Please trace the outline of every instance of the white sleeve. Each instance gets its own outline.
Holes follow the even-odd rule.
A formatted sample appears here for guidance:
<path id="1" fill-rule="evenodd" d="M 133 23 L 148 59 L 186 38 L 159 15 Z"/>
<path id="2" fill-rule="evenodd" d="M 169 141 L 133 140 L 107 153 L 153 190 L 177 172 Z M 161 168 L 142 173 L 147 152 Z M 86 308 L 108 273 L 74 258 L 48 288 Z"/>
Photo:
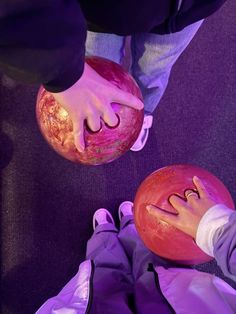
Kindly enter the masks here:
<path id="1" fill-rule="evenodd" d="M 214 257 L 213 251 L 214 249 L 214 238 L 217 233 L 218 235 L 218 233 L 229 220 L 230 215 L 235 211 L 231 209 L 230 209 L 226 206 L 222 204 L 218 204 L 208 209 L 208 210 L 203 216 L 200 221 L 197 231 L 196 238 L 196 244 L 207 254 L 213 257 Z"/>

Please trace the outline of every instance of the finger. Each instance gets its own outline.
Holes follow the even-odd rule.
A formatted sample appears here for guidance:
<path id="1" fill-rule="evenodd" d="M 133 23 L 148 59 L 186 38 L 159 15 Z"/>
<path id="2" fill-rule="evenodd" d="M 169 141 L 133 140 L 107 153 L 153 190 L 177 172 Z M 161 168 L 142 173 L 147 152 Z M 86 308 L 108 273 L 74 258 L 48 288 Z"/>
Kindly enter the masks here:
<path id="1" fill-rule="evenodd" d="M 199 199 L 198 194 L 192 190 L 186 190 L 185 192 L 185 196 L 188 201 Z"/>
<path id="2" fill-rule="evenodd" d="M 128 106 L 133 108 L 139 110 L 143 109 L 144 105 L 142 101 L 137 97 L 131 94 L 132 93 L 125 92 L 117 88 L 114 91 L 112 88 L 111 99 L 112 97 L 112 102 L 114 102 Z"/>
<path id="3" fill-rule="evenodd" d="M 101 128 L 101 124 L 100 115 L 98 114 L 91 114 L 87 117 L 86 121 L 87 119 L 87 124 L 90 130 L 94 132 L 96 132 L 100 130 Z"/>
<path id="4" fill-rule="evenodd" d="M 193 182 L 195 186 L 196 187 L 199 194 L 200 198 L 203 198 L 209 196 L 209 194 L 204 185 L 202 181 L 196 176 L 193 177 Z"/>
<path id="5" fill-rule="evenodd" d="M 170 213 L 167 212 L 153 205 L 149 205 L 147 206 L 146 207 L 147 211 L 152 215 L 160 220 L 164 221 L 174 226 L 178 225 L 177 224 L 178 219 L 178 215 L 177 215 Z"/>
<path id="6" fill-rule="evenodd" d="M 117 116 L 112 108 L 110 104 L 104 109 L 102 116 L 104 121 L 107 125 L 108 125 L 112 127 L 115 127 L 119 122 L 119 120 Z"/>
<path id="7" fill-rule="evenodd" d="M 170 203 L 179 213 L 183 211 L 183 210 L 187 210 L 189 207 L 185 201 L 180 197 L 175 195 L 171 195 L 169 198 L 169 201 Z"/>
<path id="8" fill-rule="evenodd" d="M 84 119 L 80 118 L 82 119 L 77 119 L 77 120 L 73 122 L 73 130 L 75 145 L 77 149 L 79 152 L 83 152 L 85 148 L 84 135 Z"/>

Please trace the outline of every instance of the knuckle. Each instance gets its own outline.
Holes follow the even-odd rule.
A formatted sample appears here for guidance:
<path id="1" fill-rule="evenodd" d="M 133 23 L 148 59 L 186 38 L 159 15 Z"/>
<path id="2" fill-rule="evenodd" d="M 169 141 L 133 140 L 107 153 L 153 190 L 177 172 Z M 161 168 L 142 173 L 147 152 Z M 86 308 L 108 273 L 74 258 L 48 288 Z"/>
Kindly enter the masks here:
<path id="1" fill-rule="evenodd" d="M 181 204 L 180 207 L 179 207 L 181 212 L 182 212 L 186 211 L 189 207 L 187 205 Z"/>

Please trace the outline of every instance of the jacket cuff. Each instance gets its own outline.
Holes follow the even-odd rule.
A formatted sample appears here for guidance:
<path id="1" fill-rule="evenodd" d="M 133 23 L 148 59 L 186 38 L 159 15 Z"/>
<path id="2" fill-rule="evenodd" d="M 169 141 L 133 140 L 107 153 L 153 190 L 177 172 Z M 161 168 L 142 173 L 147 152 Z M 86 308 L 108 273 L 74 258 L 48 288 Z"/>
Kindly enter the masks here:
<path id="1" fill-rule="evenodd" d="M 207 254 L 213 257 L 214 257 L 213 251 L 214 249 L 214 244 L 216 240 L 216 236 L 223 227 L 228 221 L 230 216 L 234 211 L 223 204 L 218 204 L 208 209 L 208 210 L 203 216 L 200 221 L 197 231 L 196 238 L 196 244 Z"/>
<path id="2" fill-rule="evenodd" d="M 57 93 L 62 92 L 66 90 L 72 86 L 79 80 L 82 75 L 84 70 L 84 64 L 85 60 L 84 56 L 82 59 L 79 55 L 75 62 L 68 61 L 68 65 L 65 71 L 61 73 L 58 77 L 51 81 L 43 84 L 44 88 L 48 91 L 53 93 Z"/>

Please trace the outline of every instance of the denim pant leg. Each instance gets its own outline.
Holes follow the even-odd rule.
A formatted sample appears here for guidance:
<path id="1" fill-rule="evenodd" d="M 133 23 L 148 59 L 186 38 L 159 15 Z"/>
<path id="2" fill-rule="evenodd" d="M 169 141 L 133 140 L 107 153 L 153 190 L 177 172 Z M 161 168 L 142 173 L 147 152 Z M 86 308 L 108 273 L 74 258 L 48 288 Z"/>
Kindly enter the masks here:
<path id="1" fill-rule="evenodd" d="M 130 264 L 122 246 L 119 241 L 117 236 L 118 232 L 115 226 L 110 223 L 97 226 L 91 238 L 87 244 L 86 258 L 93 260 L 95 267 L 93 279 L 93 298 L 91 308 L 89 314 L 98 314 L 102 313 L 113 314 L 120 314 L 118 313 L 128 314 L 133 313 L 132 309 L 133 305 L 133 279 Z"/>
<path id="2" fill-rule="evenodd" d="M 155 109 L 164 93 L 168 83 L 171 69 L 175 62 L 191 41 L 203 22 L 203 20 L 188 26 L 179 32 L 170 34 L 162 35 L 147 33 L 134 34 L 131 39 L 132 64 L 131 69 L 131 73 L 141 88 L 144 99 L 144 107 L 146 113 L 152 113 Z"/>
<path id="3" fill-rule="evenodd" d="M 122 217 L 120 232 L 118 237 L 123 247 L 133 266 L 134 286 L 134 295 L 135 299 L 134 301 L 137 314 L 145 314 L 154 313 L 169 314 L 173 313 L 172 308 L 166 300 L 161 291 L 158 282 L 158 277 L 154 270 L 150 265 L 151 263 L 154 266 L 161 265 L 168 268 L 175 265 L 171 263 L 171 262 L 163 259 L 153 253 L 144 245 L 137 232 L 134 222 L 133 215 Z"/>
<path id="4" fill-rule="evenodd" d="M 125 37 L 112 34 L 102 33 L 98 33 L 89 31 L 87 32 L 86 45 L 86 54 L 87 56 L 91 55 L 103 57 L 113 61 L 120 64 L 124 55 Z"/>

